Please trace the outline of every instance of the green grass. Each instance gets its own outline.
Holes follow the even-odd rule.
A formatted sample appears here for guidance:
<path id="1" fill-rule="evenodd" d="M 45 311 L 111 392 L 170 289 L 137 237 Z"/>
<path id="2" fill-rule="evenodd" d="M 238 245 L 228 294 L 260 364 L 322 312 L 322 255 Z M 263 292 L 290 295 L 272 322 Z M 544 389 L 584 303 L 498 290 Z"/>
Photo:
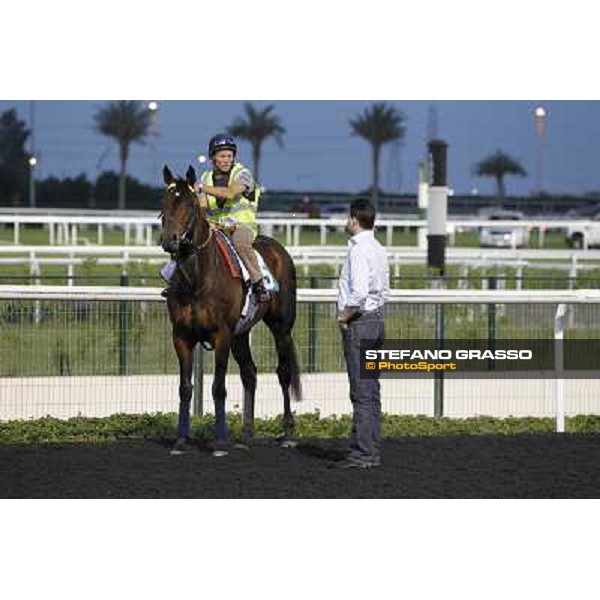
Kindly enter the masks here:
<path id="1" fill-rule="evenodd" d="M 21 226 L 19 240 L 20 245 L 49 245 L 48 229 L 37 226 Z M 417 242 L 417 230 L 413 227 L 396 227 L 393 232 L 392 245 L 397 246 L 415 246 Z M 456 233 L 454 245 L 458 247 L 479 247 L 479 232 L 467 231 Z M 320 228 L 316 227 L 302 227 L 299 239 L 301 245 L 320 245 Z M 544 237 L 544 248 L 569 249 L 562 232 L 548 231 Z M 125 235 L 123 230 L 104 227 L 104 245 L 111 245 L 120 246 L 125 244 Z M 97 226 L 91 227 L 78 227 L 78 243 L 98 244 Z M 337 228 L 328 228 L 326 241 L 327 245 L 346 245 L 348 236 Z M 14 240 L 13 228 L 0 225 L 0 244 L 13 244 Z M 535 229 L 530 233 L 529 248 L 539 248 L 539 231 Z M 285 228 L 278 228 L 273 237 L 283 244 L 287 243 L 286 232 Z M 381 243 L 387 244 L 387 232 L 385 227 L 380 227 L 377 232 L 377 237 Z M 153 243 L 158 244 L 159 235 L 155 228 L 153 235 Z M 133 231 L 130 239 L 133 239 Z"/>
<path id="2" fill-rule="evenodd" d="M 49 375 L 118 375 L 124 362 L 130 374 L 177 373 L 177 363 L 170 339 L 170 326 L 164 305 L 148 303 L 143 313 L 135 302 L 127 310 L 125 347 L 120 336 L 119 303 L 104 304 L 86 312 L 84 304 L 68 315 L 66 303 L 54 302 L 41 303 L 41 320 L 35 324 L 35 303 L 15 303 L 0 301 L 0 376 Z M 335 324 L 335 306 L 322 305 L 299 305 L 294 335 L 302 371 L 321 372 L 344 371 L 344 365 L 339 333 Z M 496 338 L 552 338 L 554 307 L 549 306 L 519 315 L 519 307 L 499 307 L 496 312 Z M 435 337 L 435 306 L 389 306 L 386 326 L 388 338 L 412 338 L 431 339 Z M 448 306 L 445 310 L 445 337 L 459 339 L 488 337 L 489 306 Z M 74 268 L 75 285 L 120 285 L 121 266 L 100 266 L 92 259 Z M 541 267 L 524 269 L 523 289 L 563 289 L 567 287 L 565 271 Z M 261 323 L 253 331 L 253 352 L 260 371 L 272 371 L 277 362 L 272 337 L 265 325 Z M 401 268 L 401 279 L 392 279 L 392 287 L 409 288 L 429 288 L 431 271 L 424 265 L 406 265 Z M 490 276 L 507 277 L 508 281 L 498 283 L 500 288 L 517 289 L 515 268 L 469 270 L 469 289 L 481 289 Z M 159 266 L 144 262 L 127 265 L 130 286 L 161 286 L 157 273 Z M 336 283 L 337 267 L 325 264 L 311 267 L 309 272 L 314 279 L 299 277 L 299 287 L 330 287 Z M 2 267 L 0 284 L 28 283 L 28 270 L 21 265 Z M 42 284 L 67 285 L 67 267 L 43 266 L 41 280 Z M 599 287 L 600 269 L 580 271 L 574 288 Z M 449 265 L 446 271 L 449 278 L 445 287 L 456 290 L 461 283 L 461 269 L 456 265 Z M 588 325 L 586 329 L 569 328 L 570 337 L 591 337 L 599 335 L 598 327 Z M 477 243 L 477 235 L 467 233 L 456 236 L 466 243 Z M 37 236 L 38 244 L 45 233 L 40 229 L 28 229 L 25 233 Z M 307 232 L 302 242 L 312 243 L 319 232 Z M 212 372 L 212 355 L 208 355 L 204 372 Z M 345 243 L 346 235 L 336 233 L 338 241 Z M 397 231 L 395 236 L 410 236 L 415 234 Z M 231 361 L 231 370 L 235 372 L 235 362 Z"/>
<path id="3" fill-rule="evenodd" d="M 73 304 L 59 301 L 27 302 L 0 301 L 0 377 L 82 375 L 120 375 L 177 374 L 177 361 L 171 340 L 171 328 L 165 306 L 161 303 L 82 302 Z M 494 332 L 489 330 L 492 307 L 486 305 L 445 306 L 444 318 L 446 339 L 486 339 L 490 336 L 500 339 L 554 339 L 554 305 L 543 305 L 525 308 L 511 305 L 495 307 Z M 343 372 L 345 368 L 340 335 L 336 325 L 334 304 L 298 304 L 297 319 L 293 333 L 302 372 Z M 386 338 L 391 339 L 435 339 L 436 309 L 435 305 L 388 305 L 386 309 Z M 252 348 L 254 358 L 260 373 L 274 372 L 277 362 L 273 337 L 264 323 L 259 323 L 252 331 Z M 600 331 L 593 314 L 583 306 L 573 323 L 567 323 L 567 338 L 599 338 Z M 214 353 L 205 353 L 204 373 L 213 373 Z M 237 364 L 230 360 L 230 373 L 237 373 Z M 36 323 L 36 305 L 39 309 Z"/>
<path id="4" fill-rule="evenodd" d="M 21 226 L 19 232 L 19 245 L 49 245 L 49 233 L 47 229 L 39 226 Z M 87 244 L 94 245 L 98 243 L 98 230 L 96 226 L 90 227 L 79 226 L 77 230 L 78 245 Z M 103 233 L 103 245 L 111 245 L 120 246 L 125 244 L 125 235 L 123 229 L 110 229 L 104 226 Z M 12 227 L 0 226 L 0 244 L 14 244 L 14 231 Z M 155 229 L 153 236 L 154 242 L 158 244 L 158 234 Z M 131 233 L 130 239 L 134 240 L 134 233 Z"/>

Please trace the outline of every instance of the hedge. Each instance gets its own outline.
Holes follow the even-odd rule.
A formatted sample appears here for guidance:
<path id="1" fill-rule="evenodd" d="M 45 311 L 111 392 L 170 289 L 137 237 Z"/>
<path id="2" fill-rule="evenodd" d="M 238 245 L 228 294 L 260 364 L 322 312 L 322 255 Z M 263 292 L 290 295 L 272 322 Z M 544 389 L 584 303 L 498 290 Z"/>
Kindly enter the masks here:
<path id="1" fill-rule="evenodd" d="M 0 444 L 34 444 L 76 442 L 106 442 L 124 438 L 176 437 L 177 414 L 159 414 L 135 415 L 119 414 L 104 418 L 77 417 L 66 420 L 49 417 L 41 419 L 0 422 Z M 477 417 L 462 419 L 388 415 L 382 415 L 382 434 L 387 437 L 412 436 L 493 435 L 548 434 L 555 432 L 555 422 L 553 418 L 507 418 Z M 296 436 L 300 438 L 310 437 L 325 438 L 349 436 L 351 428 L 351 415 L 321 418 L 319 413 L 296 415 Z M 600 415 L 579 415 L 566 420 L 566 433 L 600 433 Z M 255 419 L 255 436 L 260 437 L 271 437 L 282 433 L 282 420 L 281 416 L 271 419 Z M 192 437 L 214 438 L 214 416 L 207 416 L 192 418 Z M 243 419 L 239 413 L 227 415 L 231 437 L 239 436 Z"/>

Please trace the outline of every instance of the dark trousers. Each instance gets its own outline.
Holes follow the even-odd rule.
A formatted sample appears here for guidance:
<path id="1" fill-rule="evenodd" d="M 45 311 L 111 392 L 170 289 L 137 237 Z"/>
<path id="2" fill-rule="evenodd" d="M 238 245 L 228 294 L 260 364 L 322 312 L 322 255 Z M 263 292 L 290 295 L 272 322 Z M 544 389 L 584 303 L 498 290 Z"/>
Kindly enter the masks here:
<path id="1" fill-rule="evenodd" d="M 350 389 L 350 398 L 353 408 L 353 424 L 348 459 L 362 461 L 381 461 L 381 436 L 380 428 L 381 406 L 379 377 L 372 379 L 361 379 L 361 371 L 360 367 L 361 359 L 360 353 L 362 341 L 364 349 L 380 349 L 384 338 L 384 330 L 383 311 L 379 310 L 364 314 L 349 324 L 347 329 L 342 331 L 344 355 L 346 360 Z"/>

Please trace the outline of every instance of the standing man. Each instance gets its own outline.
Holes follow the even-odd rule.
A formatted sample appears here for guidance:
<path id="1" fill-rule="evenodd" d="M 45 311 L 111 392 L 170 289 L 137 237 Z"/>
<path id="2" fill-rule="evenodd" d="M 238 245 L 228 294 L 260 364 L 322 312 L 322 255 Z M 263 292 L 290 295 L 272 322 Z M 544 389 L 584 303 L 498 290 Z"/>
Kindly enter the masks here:
<path id="1" fill-rule="evenodd" d="M 389 271 L 387 253 L 374 236 L 375 209 L 368 199 L 359 198 L 351 201 L 346 229 L 350 237 L 348 254 L 339 279 L 338 314 L 337 319 L 341 332 L 350 388 L 350 398 L 353 408 L 353 426 L 347 458 L 336 466 L 340 468 L 370 468 L 379 466 L 381 462 L 381 444 L 380 423 L 381 407 L 379 378 L 361 379 L 361 342 L 369 341 L 366 349 L 380 349 L 384 338 L 383 305 L 389 289 Z"/>

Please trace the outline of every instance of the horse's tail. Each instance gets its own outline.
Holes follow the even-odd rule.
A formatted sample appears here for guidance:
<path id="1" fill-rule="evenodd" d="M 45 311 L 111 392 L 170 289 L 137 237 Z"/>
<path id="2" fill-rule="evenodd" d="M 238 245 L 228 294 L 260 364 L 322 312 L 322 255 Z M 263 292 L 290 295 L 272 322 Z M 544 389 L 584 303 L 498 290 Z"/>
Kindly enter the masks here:
<path id="1" fill-rule="evenodd" d="M 289 304 L 292 305 L 288 308 L 290 315 L 290 342 L 289 349 L 290 355 L 289 359 L 290 363 L 291 380 L 290 385 L 293 399 L 298 402 L 302 401 L 302 397 L 301 374 L 297 358 L 296 348 L 292 334 L 292 330 L 296 319 L 296 300 L 297 292 L 296 269 L 293 260 L 285 248 L 281 247 L 289 261 L 288 266 L 290 275 L 289 290 Z"/>
<path id="2" fill-rule="evenodd" d="M 283 336 L 283 353 L 285 367 L 289 380 L 292 398 L 296 401 L 302 401 L 301 373 L 298 363 L 296 351 L 292 333 L 296 318 L 296 270 L 293 260 L 285 248 L 278 242 L 272 238 L 264 236 L 258 236 L 254 245 L 261 253 L 269 265 L 273 267 L 273 273 L 280 285 L 281 301 L 281 311 L 276 315 L 267 316 L 265 320 L 276 336 Z"/>
<path id="3" fill-rule="evenodd" d="M 290 385 L 293 399 L 298 402 L 302 401 L 302 388 L 300 375 L 301 374 L 297 359 L 295 346 L 293 338 L 291 338 L 291 342 L 289 348 L 289 354 L 290 352 L 289 361 L 291 378 Z"/>

